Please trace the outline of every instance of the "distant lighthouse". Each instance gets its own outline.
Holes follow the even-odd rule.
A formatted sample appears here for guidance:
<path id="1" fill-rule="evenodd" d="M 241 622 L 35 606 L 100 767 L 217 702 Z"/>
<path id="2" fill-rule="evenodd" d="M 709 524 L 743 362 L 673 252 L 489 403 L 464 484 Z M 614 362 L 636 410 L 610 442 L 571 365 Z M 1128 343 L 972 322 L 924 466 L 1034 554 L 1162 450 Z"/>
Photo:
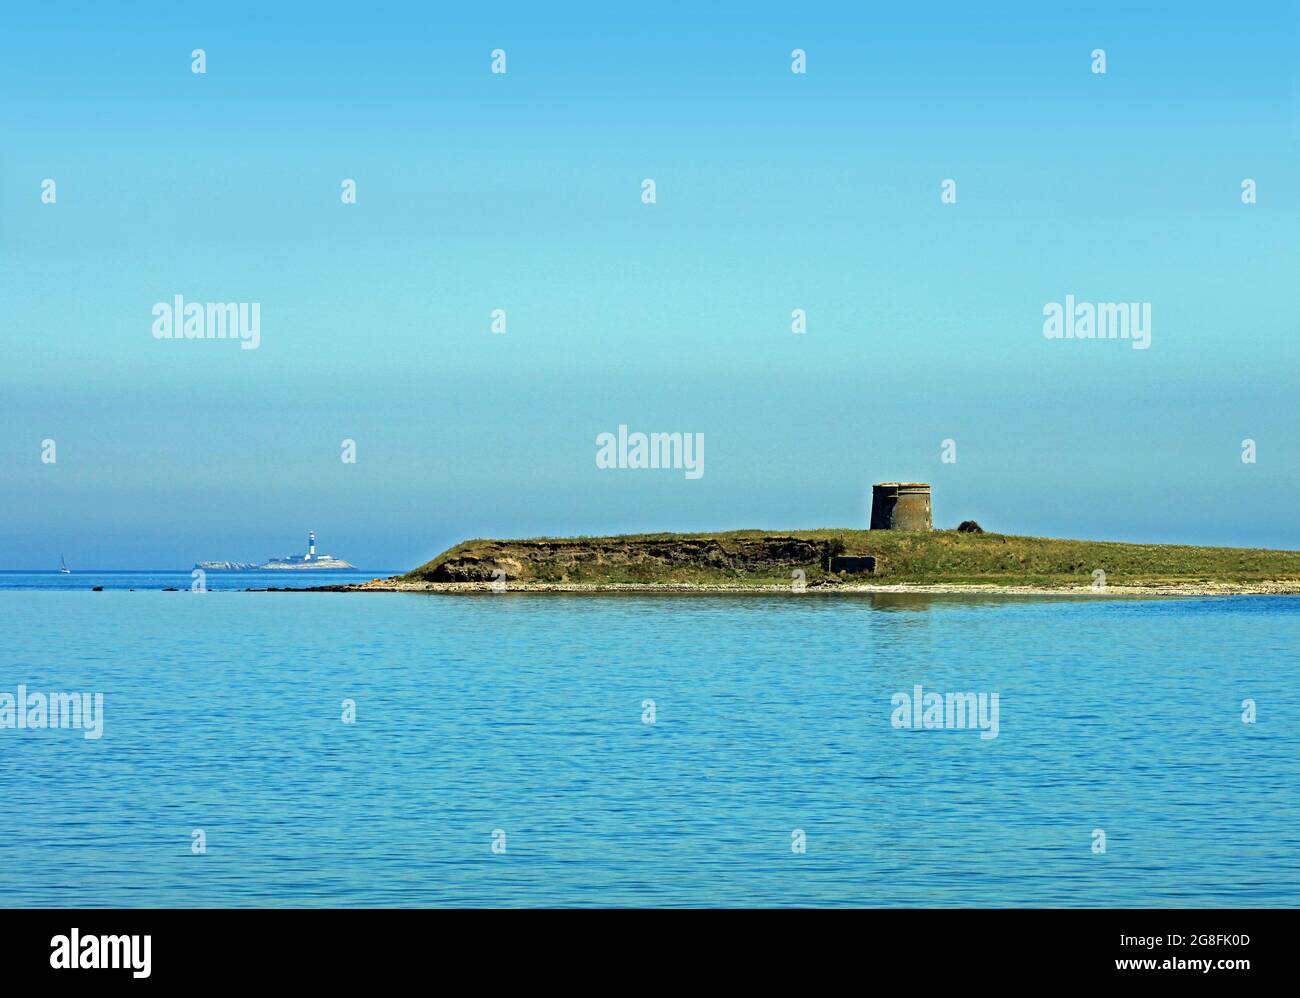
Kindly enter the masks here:
<path id="1" fill-rule="evenodd" d="M 316 540 L 314 530 L 309 532 L 309 549 L 305 560 L 310 560 L 314 559 L 316 552 Z"/>

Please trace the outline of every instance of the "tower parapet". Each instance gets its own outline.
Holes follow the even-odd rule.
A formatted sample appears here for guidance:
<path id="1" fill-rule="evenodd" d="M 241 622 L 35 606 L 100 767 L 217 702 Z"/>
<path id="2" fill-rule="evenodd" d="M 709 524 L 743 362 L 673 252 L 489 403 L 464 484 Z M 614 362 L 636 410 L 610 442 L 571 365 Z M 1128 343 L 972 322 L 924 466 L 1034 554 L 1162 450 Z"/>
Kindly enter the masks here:
<path id="1" fill-rule="evenodd" d="M 875 484 L 873 488 L 870 527 L 873 531 L 886 529 L 923 531 L 932 530 L 931 499 L 929 483 L 911 483 L 893 482 Z"/>

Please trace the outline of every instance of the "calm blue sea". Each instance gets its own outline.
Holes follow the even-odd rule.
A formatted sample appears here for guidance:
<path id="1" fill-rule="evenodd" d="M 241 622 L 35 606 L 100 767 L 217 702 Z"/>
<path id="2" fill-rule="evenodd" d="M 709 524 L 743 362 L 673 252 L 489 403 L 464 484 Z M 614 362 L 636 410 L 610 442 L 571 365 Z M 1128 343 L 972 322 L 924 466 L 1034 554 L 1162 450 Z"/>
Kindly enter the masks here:
<path id="1" fill-rule="evenodd" d="M 0 689 L 103 692 L 103 738 L 68 730 L 0 730 L 0 905 L 118 906 L 585 905 L 1293 906 L 1300 903 L 1300 597 L 1166 600 L 799 596 L 610 596 L 160 592 L 158 582 L 188 589 L 189 572 L 110 585 L 97 576 L 55 579 L 71 591 L 30 591 L 0 575 Z M 903 730 L 891 726 L 891 697 L 921 683 L 926 691 L 999 693 L 999 737 L 981 740 L 978 730 Z M 342 723 L 343 700 L 356 701 L 355 724 Z M 1245 699 L 1256 702 L 1257 723 L 1242 723 Z M 206 855 L 191 852 L 196 828 L 206 835 Z M 795 830 L 805 833 L 806 853 L 792 851 Z"/>
<path id="2" fill-rule="evenodd" d="M 199 581 L 191 570 L 162 569 L 125 571 L 77 571 L 67 575 L 54 571 L 0 571 L 0 593 L 12 590 L 57 591 L 92 591 L 97 585 L 105 590 L 191 590 Z M 277 588 L 306 588 L 368 581 L 376 577 L 385 578 L 396 573 L 390 571 L 276 570 L 272 571 L 207 571 L 202 574 L 202 584 L 208 590 L 237 590 Z"/>

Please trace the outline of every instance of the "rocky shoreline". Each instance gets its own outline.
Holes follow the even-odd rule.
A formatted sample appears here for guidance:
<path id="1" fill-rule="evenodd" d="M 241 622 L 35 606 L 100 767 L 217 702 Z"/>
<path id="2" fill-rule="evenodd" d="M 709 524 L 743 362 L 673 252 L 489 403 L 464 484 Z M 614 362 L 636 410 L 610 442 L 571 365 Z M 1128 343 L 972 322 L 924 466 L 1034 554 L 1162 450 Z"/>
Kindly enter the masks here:
<path id="1" fill-rule="evenodd" d="M 283 587 L 245 590 L 252 592 L 405 592 L 451 594 L 506 593 L 553 593 L 586 594 L 617 593 L 642 594 L 759 594 L 769 595 L 905 594 L 1070 596 L 1090 598 L 1121 597 L 1188 597 L 1254 595 L 1300 595 L 1300 581 L 1286 580 L 1245 584 L 1225 583 L 1108 585 L 1099 589 L 1088 586 L 1047 586 L 943 583 L 937 584 L 810 584 L 800 592 L 787 585 L 758 585 L 686 583 L 657 584 L 509 582 L 502 588 L 486 582 L 428 582 L 391 578 L 363 583 L 303 588 Z"/>

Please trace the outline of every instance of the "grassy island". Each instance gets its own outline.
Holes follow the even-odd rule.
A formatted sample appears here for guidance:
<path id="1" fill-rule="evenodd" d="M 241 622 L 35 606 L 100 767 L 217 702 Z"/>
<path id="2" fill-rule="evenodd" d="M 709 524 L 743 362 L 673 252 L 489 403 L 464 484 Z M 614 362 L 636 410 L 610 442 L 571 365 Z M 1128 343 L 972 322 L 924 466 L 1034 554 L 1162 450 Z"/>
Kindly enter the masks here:
<path id="1" fill-rule="evenodd" d="M 1261 592 L 1300 592 L 1300 551 L 1069 540 L 944 530 L 924 531 L 821 529 L 801 531 L 738 530 L 729 532 L 465 541 L 404 575 L 364 588 L 466 590 L 505 584 L 510 588 L 591 590 L 620 589 L 789 590 L 801 580 L 808 590 L 864 591 L 901 588 L 961 591 L 966 588 L 1018 591 L 1094 591 L 1101 581 L 1112 591 Z"/>

